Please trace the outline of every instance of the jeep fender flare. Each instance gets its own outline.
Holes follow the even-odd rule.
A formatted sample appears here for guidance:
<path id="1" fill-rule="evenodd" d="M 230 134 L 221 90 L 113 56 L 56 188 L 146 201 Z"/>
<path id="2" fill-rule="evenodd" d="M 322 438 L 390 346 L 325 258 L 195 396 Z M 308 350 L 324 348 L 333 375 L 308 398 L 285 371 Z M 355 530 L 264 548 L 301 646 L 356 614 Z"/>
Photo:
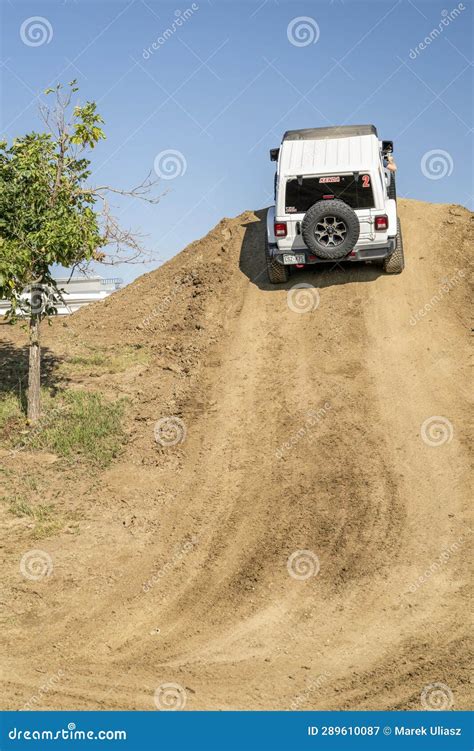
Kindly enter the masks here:
<path id="1" fill-rule="evenodd" d="M 388 237 L 393 237 L 393 238 L 397 236 L 397 202 L 393 199 L 386 199 L 386 211 L 388 218 Z"/>
<path id="2" fill-rule="evenodd" d="M 277 239 L 274 234 L 275 210 L 275 206 L 270 206 L 267 211 L 266 223 L 267 239 L 269 245 L 273 245 L 277 243 Z"/>

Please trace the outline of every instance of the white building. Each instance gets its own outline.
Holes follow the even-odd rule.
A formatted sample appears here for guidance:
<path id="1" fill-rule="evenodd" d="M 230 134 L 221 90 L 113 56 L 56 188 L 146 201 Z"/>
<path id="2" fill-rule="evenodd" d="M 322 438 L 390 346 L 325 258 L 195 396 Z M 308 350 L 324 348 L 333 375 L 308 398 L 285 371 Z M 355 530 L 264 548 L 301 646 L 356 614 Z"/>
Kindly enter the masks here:
<path id="1" fill-rule="evenodd" d="M 92 302 L 104 299 L 122 286 L 122 279 L 113 278 L 109 279 L 98 276 L 87 277 L 57 278 L 56 281 L 64 299 L 64 305 L 58 306 L 58 315 L 67 315 Z M 4 300 L 0 300 L 0 316 L 5 314 L 9 307 L 9 303 Z"/>

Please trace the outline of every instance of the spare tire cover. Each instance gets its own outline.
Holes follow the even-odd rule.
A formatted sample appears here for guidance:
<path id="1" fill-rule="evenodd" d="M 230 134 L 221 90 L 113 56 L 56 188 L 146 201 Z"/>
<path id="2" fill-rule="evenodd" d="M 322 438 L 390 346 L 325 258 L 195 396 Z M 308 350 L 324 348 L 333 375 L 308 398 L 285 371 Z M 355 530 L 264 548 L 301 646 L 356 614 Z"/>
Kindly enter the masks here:
<path id="1" fill-rule="evenodd" d="M 335 260 L 344 258 L 354 247 L 359 237 L 360 231 L 359 220 L 353 209 L 341 200 L 337 199 L 319 201 L 309 208 L 302 221 L 302 236 L 309 249 L 318 257 L 325 260 Z"/>

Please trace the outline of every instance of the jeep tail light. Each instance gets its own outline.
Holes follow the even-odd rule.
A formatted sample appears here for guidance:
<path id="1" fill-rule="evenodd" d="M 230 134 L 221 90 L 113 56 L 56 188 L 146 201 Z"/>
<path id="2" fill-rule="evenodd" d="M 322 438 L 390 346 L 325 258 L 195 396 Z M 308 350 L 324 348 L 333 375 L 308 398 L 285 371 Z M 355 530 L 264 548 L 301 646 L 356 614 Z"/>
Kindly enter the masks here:
<path id="1" fill-rule="evenodd" d="M 380 215 L 375 217 L 375 230 L 378 231 L 383 231 L 388 229 L 388 216 L 386 215 Z"/>
<path id="2" fill-rule="evenodd" d="M 274 225 L 274 231 L 275 237 L 286 237 L 287 235 L 287 226 L 286 222 L 275 222 Z"/>

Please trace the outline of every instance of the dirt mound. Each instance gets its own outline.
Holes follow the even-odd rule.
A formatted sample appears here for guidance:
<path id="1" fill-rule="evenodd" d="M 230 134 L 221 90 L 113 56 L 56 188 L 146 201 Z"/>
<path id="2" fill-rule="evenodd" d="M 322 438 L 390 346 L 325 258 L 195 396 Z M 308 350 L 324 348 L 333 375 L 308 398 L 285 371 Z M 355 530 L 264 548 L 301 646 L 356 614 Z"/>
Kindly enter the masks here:
<path id="1" fill-rule="evenodd" d="M 22 531 L 12 528 L 3 550 L 6 589 L 2 636 L 10 641 L 2 706 L 15 709 L 32 700 L 38 709 L 155 709 L 155 689 L 163 683 L 178 683 L 186 709 L 421 709 L 436 682 L 455 709 L 468 709 L 467 591 L 470 535 L 467 480 L 466 372 L 467 326 L 467 260 L 472 218 L 465 208 L 400 200 L 407 266 L 402 276 L 385 276 L 373 265 L 299 273 L 280 289 L 267 284 L 263 255 L 265 211 L 228 218 L 157 271 L 145 275 L 104 301 L 54 324 L 44 335 L 50 353 L 132 350 L 147 357 L 113 374 L 70 376 L 72 382 L 128 396 L 128 441 L 122 456 L 104 472 L 93 470 L 79 478 L 59 460 L 44 467 L 45 478 L 62 490 L 62 505 L 81 514 L 78 535 L 62 531 L 37 543 L 54 561 L 53 574 L 38 582 L 22 578 L 17 564 L 27 547 Z M 2 340 L 18 345 L 21 335 L 0 327 Z M 14 460 L 4 457 L 8 472 L 20 471 Z M 315 289 L 290 290 L 295 283 L 315 285 Z"/>

